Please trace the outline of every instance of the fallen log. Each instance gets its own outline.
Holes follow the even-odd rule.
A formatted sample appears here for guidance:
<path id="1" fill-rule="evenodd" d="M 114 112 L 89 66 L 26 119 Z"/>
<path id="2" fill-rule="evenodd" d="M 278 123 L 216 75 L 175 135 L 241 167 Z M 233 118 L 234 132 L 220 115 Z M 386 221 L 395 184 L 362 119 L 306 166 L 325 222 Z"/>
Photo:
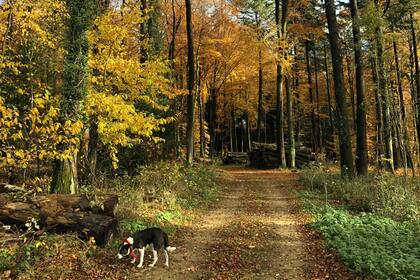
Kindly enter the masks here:
<path id="1" fill-rule="evenodd" d="M 244 152 L 228 152 L 224 158 L 223 159 L 223 163 L 226 164 L 248 164 L 249 162 L 249 158 L 248 153 Z"/>
<path id="2" fill-rule="evenodd" d="M 42 195 L 28 198 L 24 201 L 13 201 L 11 197 L 1 196 L 0 205 L 0 221 L 9 224 L 16 224 L 22 226 L 33 218 L 40 223 L 38 224 L 47 230 L 54 230 L 60 232 L 74 231 L 79 233 L 80 236 L 85 238 L 94 237 L 97 244 L 100 245 L 106 244 L 109 237 L 117 228 L 117 220 L 115 217 L 116 208 L 118 203 L 118 197 L 115 195 L 108 195 L 92 198 L 82 195 L 73 195 L 52 194 L 48 195 Z"/>

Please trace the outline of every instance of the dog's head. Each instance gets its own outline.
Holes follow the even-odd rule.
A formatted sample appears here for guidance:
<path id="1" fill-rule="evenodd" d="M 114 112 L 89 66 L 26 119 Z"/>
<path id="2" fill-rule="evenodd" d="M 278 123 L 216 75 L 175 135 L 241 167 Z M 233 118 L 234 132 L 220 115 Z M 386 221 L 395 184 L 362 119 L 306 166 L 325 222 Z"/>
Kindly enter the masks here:
<path id="1" fill-rule="evenodd" d="M 123 241 L 124 242 L 120 245 L 117 256 L 119 258 L 117 259 L 122 259 L 124 257 L 128 256 L 130 253 L 132 249 L 133 243 L 133 239 L 134 238 L 130 237 Z"/>

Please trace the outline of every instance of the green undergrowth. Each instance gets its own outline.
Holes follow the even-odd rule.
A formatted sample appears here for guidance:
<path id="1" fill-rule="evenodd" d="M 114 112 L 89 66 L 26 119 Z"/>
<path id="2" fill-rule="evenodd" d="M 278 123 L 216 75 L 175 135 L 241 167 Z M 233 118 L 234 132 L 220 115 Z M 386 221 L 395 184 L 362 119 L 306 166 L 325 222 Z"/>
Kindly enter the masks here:
<path id="1" fill-rule="evenodd" d="M 349 179 L 341 177 L 338 171 L 326 167 L 319 166 L 304 170 L 301 174 L 301 180 L 305 188 L 299 194 L 303 200 L 305 209 L 313 215 L 312 227 L 320 233 L 326 241 L 328 247 L 338 252 L 341 259 L 353 270 L 364 278 L 385 279 L 419 279 L 420 271 L 420 229 L 419 178 L 404 178 L 387 173 L 381 174 L 371 174 L 367 176 Z"/>
<path id="2" fill-rule="evenodd" d="M 122 233 L 126 232 L 130 232 L 152 226 L 159 226 L 172 233 L 179 226 L 191 220 L 193 216 L 193 210 L 207 205 L 213 202 L 217 197 L 218 191 L 217 178 L 218 174 L 215 166 L 210 164 L 197 164 L 187 168 L 181 164 L 176 162 L 163 162 L 152 165 L 145 166 L 138 170 L 137 174 L 133 176 L 123 176 L 116 178 L 103 180 L 99 185 L 102 192 L 115 193 L 119 195 L 119 204 L 117 214 L 120 221 L 120 229 Z"/>
<path id="3" fill-rule="evenodd" d="M 332 171 L 325 167 L 314 167 L 302 171 L 300 179 L 307 190 L 322 193 L 322 199 L 328 199 L 337 200 L 347 207 L 349 210 L 375 213 L 380 216 L 387 217 L 400 221 L 418 221 L 420 217 L 420 178 L 410 178 L 406 180 L 402 177 L 396 176 L 388 173 L 376 174 L 370 174 L 367 176 L 349 179 L 341 177 L 338 171 Z"/>
<path id="4" fill-rule="evenodd" d="M 302 196 L 305 202 L 305 209 L 314 215 L 314 219 L 312 225 L 316 230 L 320 232 L 325 239 L 328 247 L 337 251 L 341 259 L 353 270 L 361 276 L 365 278 L 388 279 L 403 279 L 410 280 L 419 279 L 420 271 L 420 222 L 402 222 L 382 217 L 369 213 L 358 213 L 357 215 L 348 211 L 320 203 L 318 199 L 314 200 L 309 200 L 310 193 L 306 192 Z M 315 199 L 320 195 L 315 194 Z"/>

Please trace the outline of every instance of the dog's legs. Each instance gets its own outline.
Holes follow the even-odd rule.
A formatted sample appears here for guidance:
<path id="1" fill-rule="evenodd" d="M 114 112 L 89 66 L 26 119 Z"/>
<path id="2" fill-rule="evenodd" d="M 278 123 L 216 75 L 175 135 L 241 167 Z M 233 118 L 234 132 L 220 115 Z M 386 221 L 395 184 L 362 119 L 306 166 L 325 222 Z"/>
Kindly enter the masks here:
<path id="1" fill-rule="evenodd" d="M 140 261 L 137 267 L 140 268 L 143 266 L 144 256 L 145 249 L 144 247 L 141 249 L 139 249 L 140 253 Z"/>
<path id="2" fill-rule="evenodd" d="M 153 248 L 153 263 L 149 265 L 149 267 L 153 267 L 156 263 L 158 259 L 157 251 Z"/>
<path id="3" fill-rule="evenodd" d="M 169 258 L 168 253 L 166 249 L 164 249 L 165 259 L 165 266 L 169 267 Z"/>

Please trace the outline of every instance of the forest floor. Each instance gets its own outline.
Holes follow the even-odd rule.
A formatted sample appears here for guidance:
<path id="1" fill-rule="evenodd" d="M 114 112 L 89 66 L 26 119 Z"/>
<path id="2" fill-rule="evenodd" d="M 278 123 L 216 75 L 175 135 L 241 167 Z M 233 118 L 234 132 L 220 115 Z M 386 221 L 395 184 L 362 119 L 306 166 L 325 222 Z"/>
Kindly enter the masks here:
<path id="1" fill-rule="evenodd" d="M 179 230 L 171 241 L 172 246 L 176 246 L 177 250 L 170 254 L 170 267 L 166 268 L 163 264 L 164 260 L 163 253 L 154 269 L 148 267 L 141 269 L 131 267 L 126 279 L 137 279 L 141 277 L 148 279 L 356 279 L 337 260 L 336 256 L 326 250 L 320 238 L 306 227 L 308 216 L 301 213 L 296 191 L 299 187 L 298 174 L 289 171 L 273 170 L 259 170 L 235 167 L 225 167 L 221 176 L 222 194 L 218 201 L 209 209 L 204 210 L 199 219 L 194 225 Z M 150 251 L 146 266 L 151 260 Z"/>
<path id="2" fill-rule="evenodd" d="M 192 222 L 178 229 L 170 239 L 170 245 L 178 247 L 175 252 L 170 253 L 170 268 L 164 267 L 164 255 L 160 251 L 158 263 L 152 268 L 147 266 L 152 260 L 151 251 L 146 251 L 145 267 L 139 268 L 130 263 L 128 259 L 116 260 L 116 251 L 110 247 L 100 249 L 93 258 L 83 261 L 74 256 L 73 250 L 64 248 L 58 258 L 50 259 L 33 267 L 32 275 L 24 275 L 18 279 L 37 279 L 41 275 L 47 275 L 43 279 L 184 279 L 339 279 L 358 279 L 342 265 L 335 254 L 326 249 L 322 239 L 308 225 L 311 217 L 302 211 L 302 206 L 297 191 L 301 188 L 297 173 L 285 170 L 259 170 L 241 167 L 224 167 L 221 172 L 220 180 L 221 190 L 219 200 L 206 209 L 201 210 Z M 61 267 L 66 267 L 67 272 L 58 277 L 55 271 Z"/>

